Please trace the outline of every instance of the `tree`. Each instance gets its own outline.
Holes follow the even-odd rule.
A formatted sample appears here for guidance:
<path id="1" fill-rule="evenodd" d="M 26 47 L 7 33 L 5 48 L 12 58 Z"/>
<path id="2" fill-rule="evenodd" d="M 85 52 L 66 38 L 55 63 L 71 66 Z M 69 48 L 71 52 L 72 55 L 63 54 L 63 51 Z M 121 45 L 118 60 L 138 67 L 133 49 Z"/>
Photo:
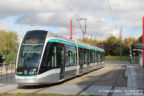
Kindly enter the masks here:
<path id="1" fill-rule="evenodd" d="M 99 42 L 96 40 L 92 40 L 91 38 L 85 37 L 84 40 L 80 38 L 78 39 L 77 40 L 81 42 L 83 42 L 90 45 L 94 45 L 93 46 L 97 44 Z"/>
<path id="2" fill-rule="evenodd" d="M 113 52 L 115 56 L 119 56 L 120 54 L 120 47 L 118 47 L 114 49 Z"/>
<path id="3" fill-rule="evenodd" d="M 16 62 L 16 53 L 12 51 L 7 55 L 7 56 L 5 60 L 6 63 L 15 62 Z"/>
<path id="4" fill-rule="evenodd" d="M 137 41 L 138 43 L 138 39 L 131 37 L 128 38 L 124 40 L 124 45 L 128 47 L 128 48 L 132 45 L 134 45 Z"/>
<path id="5" fill-rule="evenodd" d="M 113 35 L 109 37 L 108 36 L 107 43 L 115 44 L 118 43 L 118 39 L 114 36 Z"/>
<path id="6" fill-rule="evenodd" d="M 0 55 L 2 55 L 5 59 L 10 52 L 15 52 L 16 53 L 18 46 L 18 41 L 17 43 L 18 39 L 18 34 L 15 32 L 10 32 L 12 31 L 7 32 L 3 30 L 0 30 Z"/>

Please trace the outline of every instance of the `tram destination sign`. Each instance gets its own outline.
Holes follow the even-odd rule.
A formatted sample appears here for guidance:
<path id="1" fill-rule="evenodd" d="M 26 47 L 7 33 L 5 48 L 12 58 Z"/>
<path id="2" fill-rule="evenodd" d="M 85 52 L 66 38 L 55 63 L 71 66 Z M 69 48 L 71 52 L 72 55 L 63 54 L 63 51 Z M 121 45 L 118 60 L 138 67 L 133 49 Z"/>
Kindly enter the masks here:
<path id="1" fill-rule="evenodd" d="M 25 44 L 38 44 L 38 41 L 36 40 L 25 40 Z"/>

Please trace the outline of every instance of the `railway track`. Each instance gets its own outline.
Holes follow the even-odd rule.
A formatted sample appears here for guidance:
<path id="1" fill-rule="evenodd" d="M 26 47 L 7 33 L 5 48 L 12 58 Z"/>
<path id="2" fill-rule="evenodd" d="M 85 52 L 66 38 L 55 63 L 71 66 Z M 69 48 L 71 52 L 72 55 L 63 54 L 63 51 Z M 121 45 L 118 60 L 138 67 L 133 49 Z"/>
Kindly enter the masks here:
<path id="1" fill-rule="evenodd" d="M 33 94 L 38 93 L 44 90 L 48 90 L 55 87 L 55 88 L 65 84 L 65 83 L 70 82 L 74 80 L 76 80 L 74 79 L 70 79 L 72 80 L 69 80 L 65 82 L 56 84 L 45 85 L 30 87 L 19 87 L 11 90 L 7 92 L 6 91 L 6 95 L 8 93 L 28 93 Z M 103 71 L 103 70 L 96 72 L 98 73 L 102 73 L 103 72 L 103 74 L 101 75 L 92 82 L 88 84 L 83 88 L 76 93 L 76 96 L 78 96 L 82 94 L 84 92 L 89 88 L 94 85 L 100 81 L 104 80 L 104 79 L 108 74 L 109 71 L 113 69 L 113 68 L 109 69 L 108 70 L 104 72 Z M 119 77 L 125 70 L 118 70 L 120 71 L 116 70 L 114 70 L 116 71 L 112 73 L 118 72 L 114 80 L 113 81 L 112 85 L 111 90 L 114 90 L 116 86 L 116 82 L 118 81 Z M 112 96 L 113 92 L 109 92 L 108 95 L 108 96 Z M 81 79 L 83 76 L 86 76 L 84 75 L 81 76 L 77 78 L 76 79 Z M 85 74 L 88 75 L 90 74 Z"/>
<path id="2" fill-rule="evenodd" d="M 114 90 L 116 87 L 117 83 L 120 78 L 120 75 L 124 74 L 126 69 L 125 67 L 124 69 L 124 71 L 123 69 L 119 75 L 117 75 L 117 78 L 113 84 L 111 90 L 108 94 L 108 96 L 112 96 L 114 92 Z M 124 67 L 126 66 L 122 66 Z"/>
<path id="3" fill-rule="evenodd" d="M 98 81 L 102 79 L 103 77 L 107 75 L 108 74 L 105 74 L 100 77 L 94 82 L 93 82 L 85 87 L 85 88 L 78 92 L 76 95 L 77 96 L 82 95 L 80 94 L 89 88 L 93 85 Z"/>
<path id="4" fill-rule="evenodd" d="M 118 81 L 121 74 L 125 73 L 125 68 L 124 70 L 120 70 L 122 71 L 117 75 L 115 76 L 117 76 L 113 83 L 109 93 L 108 94 L 107 96 L 112 96 L 112 95 L 114 91 L 110 91 L 112 90 L 114 90 L 116 86 L 117 81 Z M 93 82 L 85 87 L 85 88 L 76 94 L 76 96 L 80 96 L 81 94 L 82 93 L 93 85 L 97 82 L 101 80 L 101 79 L 107 75 L 106 73 L 104 74 L 100 77 L 94 82 Z M 122 65 L 122 67 L 123 67 L 123 66 Z"/>
<path id="5" fill-rule="evenodd" d="M 67 82 L 67 81 L 70 81 L 73 80 L 74 78 L 71 78 L 71 79 L 67 80 L 64 81 L 64 82 L 56 83 L 56 84 L 49 84 L 49 85 L 40 85 L 40 86 L 28 86 L 28 87 L 22 87 L 23 88 L 19 87 L 15 89 L 6 92 L 7 95 L 8 93 L 14 93 L 18 91 L 21 90 L 21 91 L 23 90 L 26 91 L 26 89 L 29 89 L 30 90 L 30 89 L 34 89 L 35 91 L 32 90 L 33 92 L 30 92 L 28 91 L 28 92 L 24 92 L 24 93 L 30 93 L 31 94 L 37 93 L 43 90 L 49 89 L 58 86 L 62 84 L 66 81 Z M 93 70 L 82 75 L 78 76 L 79 79 L 81 77 L 94 71 L 96 71 L 98 69 Z M 80 92 L 76 93 L 79 94 Z M 86 89 L 86 88 L 83 88 Z M 37 89 L 37 88 L 39 88 Z M 36 89 L 36 90 L 35 89 Z"/>
<path id="6" fill-rule="evenodd" d="M 23 93 L 28 93 L 32 94 L 37 93 L 43 90 L 52 88 L 53 87 L 59 85 L 57 84 L 49 84 L 51 85 L 47 85 L 33 86 L 19 87 L 19 86 L 16 88 L 6 92 L 6 94 L 11 93 L 20 93 L 18 92 Z"/>

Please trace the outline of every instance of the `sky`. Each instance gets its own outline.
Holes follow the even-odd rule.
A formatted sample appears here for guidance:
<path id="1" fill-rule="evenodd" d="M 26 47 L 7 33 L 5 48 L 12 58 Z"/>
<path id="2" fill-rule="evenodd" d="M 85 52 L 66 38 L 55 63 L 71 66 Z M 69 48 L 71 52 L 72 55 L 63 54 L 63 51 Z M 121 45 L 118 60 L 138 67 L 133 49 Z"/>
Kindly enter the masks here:
<path id="1" fill-rule="evenodd" d="M 144 1 L 142 0 L 1 0 L 0 3 L 0 30 L 12 31 L 17 32 L 20 36 L 24 33 L 29 30 L 38 30 L 36 29 L 50 31 L 56 34 L 62 35 L 68 38 L 69 38 L 70 30 L 70 20 L 72 20 L 73 24 L 73 39 L 75 40 L 83 37 L 83 35 L 78 22 L 78 18 L 85 18 L 87 19 L 87 23 L 86 34 L 85 36 L 94 38 L 98 40 L 103 40 L 107 38 L 111 35 L 113 35 L 119 38 L 119 33 L 121 28 L 122 30 L 123 39 L 130 37 L 133 37 L 138 38 L 141 34 L 142 36 L 142 19 L 144 15 Z M 83 31 L 85 23 L 84 20 L 80 20 L 80 24 L 81 24 Z"/>

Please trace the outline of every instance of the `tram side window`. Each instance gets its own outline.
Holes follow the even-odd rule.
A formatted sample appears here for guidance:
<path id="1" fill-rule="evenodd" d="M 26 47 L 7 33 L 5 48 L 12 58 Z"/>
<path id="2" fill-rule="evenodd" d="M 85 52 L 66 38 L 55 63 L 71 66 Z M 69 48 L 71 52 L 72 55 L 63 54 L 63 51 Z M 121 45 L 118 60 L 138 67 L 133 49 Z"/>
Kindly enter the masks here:
<path id="1" fill-rule="evenodd" d="M 88 50 L 88 56 L 89 54 L 88 59 L 88 61 L 89 65 L 91 60 L 89 59 L 91 58 L 90 54 L 90 50 Z"/>
<path id="2" fill-rule="evenodd" d="M 63 67 L 64 67 L 65 59 L 65 50 L 64 52 L 65 48 L 63 43 L 62 45 L 61 42 L 58 46 L 58 52 L 59 50 L 58 54 L 59 58 L 58 56 L 58 66 Z"/>
<path id="3" fill-rule="evenodd" d="M 90 63 L 93 63 L 93 52 L 94 51 L 90 50 Z"/>
<path id="4" fill-rule="evenodd" d="M 102 54 L 100 52 L 100 63 L 102 60 Z"/>
<path id="5" fill-rule="evenodd" d="M 105 53 L 103 53 L 103 61 L 105 61 Z"/>
<path id="6" fill-rule="evenodd" d="M 95 51 L 93 49 L 92 54 L 92 59 L 93 57 L 92 63 L 95 63 Z"/>
<path id="7" fill-rule="evenodd" d="M 103 60 L 103 53 L 101 53 L 101 63 Z"/>
<path id="8" fill-rule="evenodd" d="M 72 66 L 76 65 L 76 47 L 69 45 L 66 44 L 65 47 L 65 49 L 66 53 L 65 51 L 66 59 L 66 65 L 64 66 Z"/>
<path id="9" fill-rule="evenodd" d="M 96 61 L 95 55 L 96 55 L 94 50 L 93 52 L 93 63 L 97 62 Z"/>
<path id="10" fill-rule="evenodd" d="M 79 63 L 80 65 L 84 64 L 85 57 L 84 59 L 85 56 L 84 55 L 84 49 L 83 48 L 79 48 Z"/>
<path id="11" fill-rule="evenodd" d="M 41 65 L 40 70 L 39 74 L 40 73 L 42 73 L 53 68 L 59 67 L 57 65 L 57 61 L 58 57 L 57 52 L 58 51 L 57 48 L 57 44 L 55 43 L 49 43 L 51 42 L 47 43 L 47 45 L 45 49 L 44 54 Z"/>
<path id="12" fill-rule="evenodd" d="M 101 62 L 100 61 L 100 57 L 99 54 L 101 53 L 97 52 L 97 63 Z"/>
<path id="13" fill-rule="evenodd" d="M 95 62 L 96 64 L 98 59 L 97 56 L 97 52 L 95 52 Z"/>
<path id="14" fill-rule="evenodd" d="M 100 52 L 98 52 L 98 62 L 101 62 Z"/>
<path id="15" fill-rule="evenodd" d="M 102 53 L 102 61 L 106 60 L 105 59 L 105 53 Z"/>
<path id="16" fill-rule="evenodd" d="M 84 49 L 85 51 L 85 64 L 89 64 L 90 62 L 90 57 L 89 54 L 90 56 L 89 51 L 88 49 Z"/>
<path id="17" fill-rule="evenodd" d="M 101 53 L 101 61 L 103 61 L 103 53 Z"/>

